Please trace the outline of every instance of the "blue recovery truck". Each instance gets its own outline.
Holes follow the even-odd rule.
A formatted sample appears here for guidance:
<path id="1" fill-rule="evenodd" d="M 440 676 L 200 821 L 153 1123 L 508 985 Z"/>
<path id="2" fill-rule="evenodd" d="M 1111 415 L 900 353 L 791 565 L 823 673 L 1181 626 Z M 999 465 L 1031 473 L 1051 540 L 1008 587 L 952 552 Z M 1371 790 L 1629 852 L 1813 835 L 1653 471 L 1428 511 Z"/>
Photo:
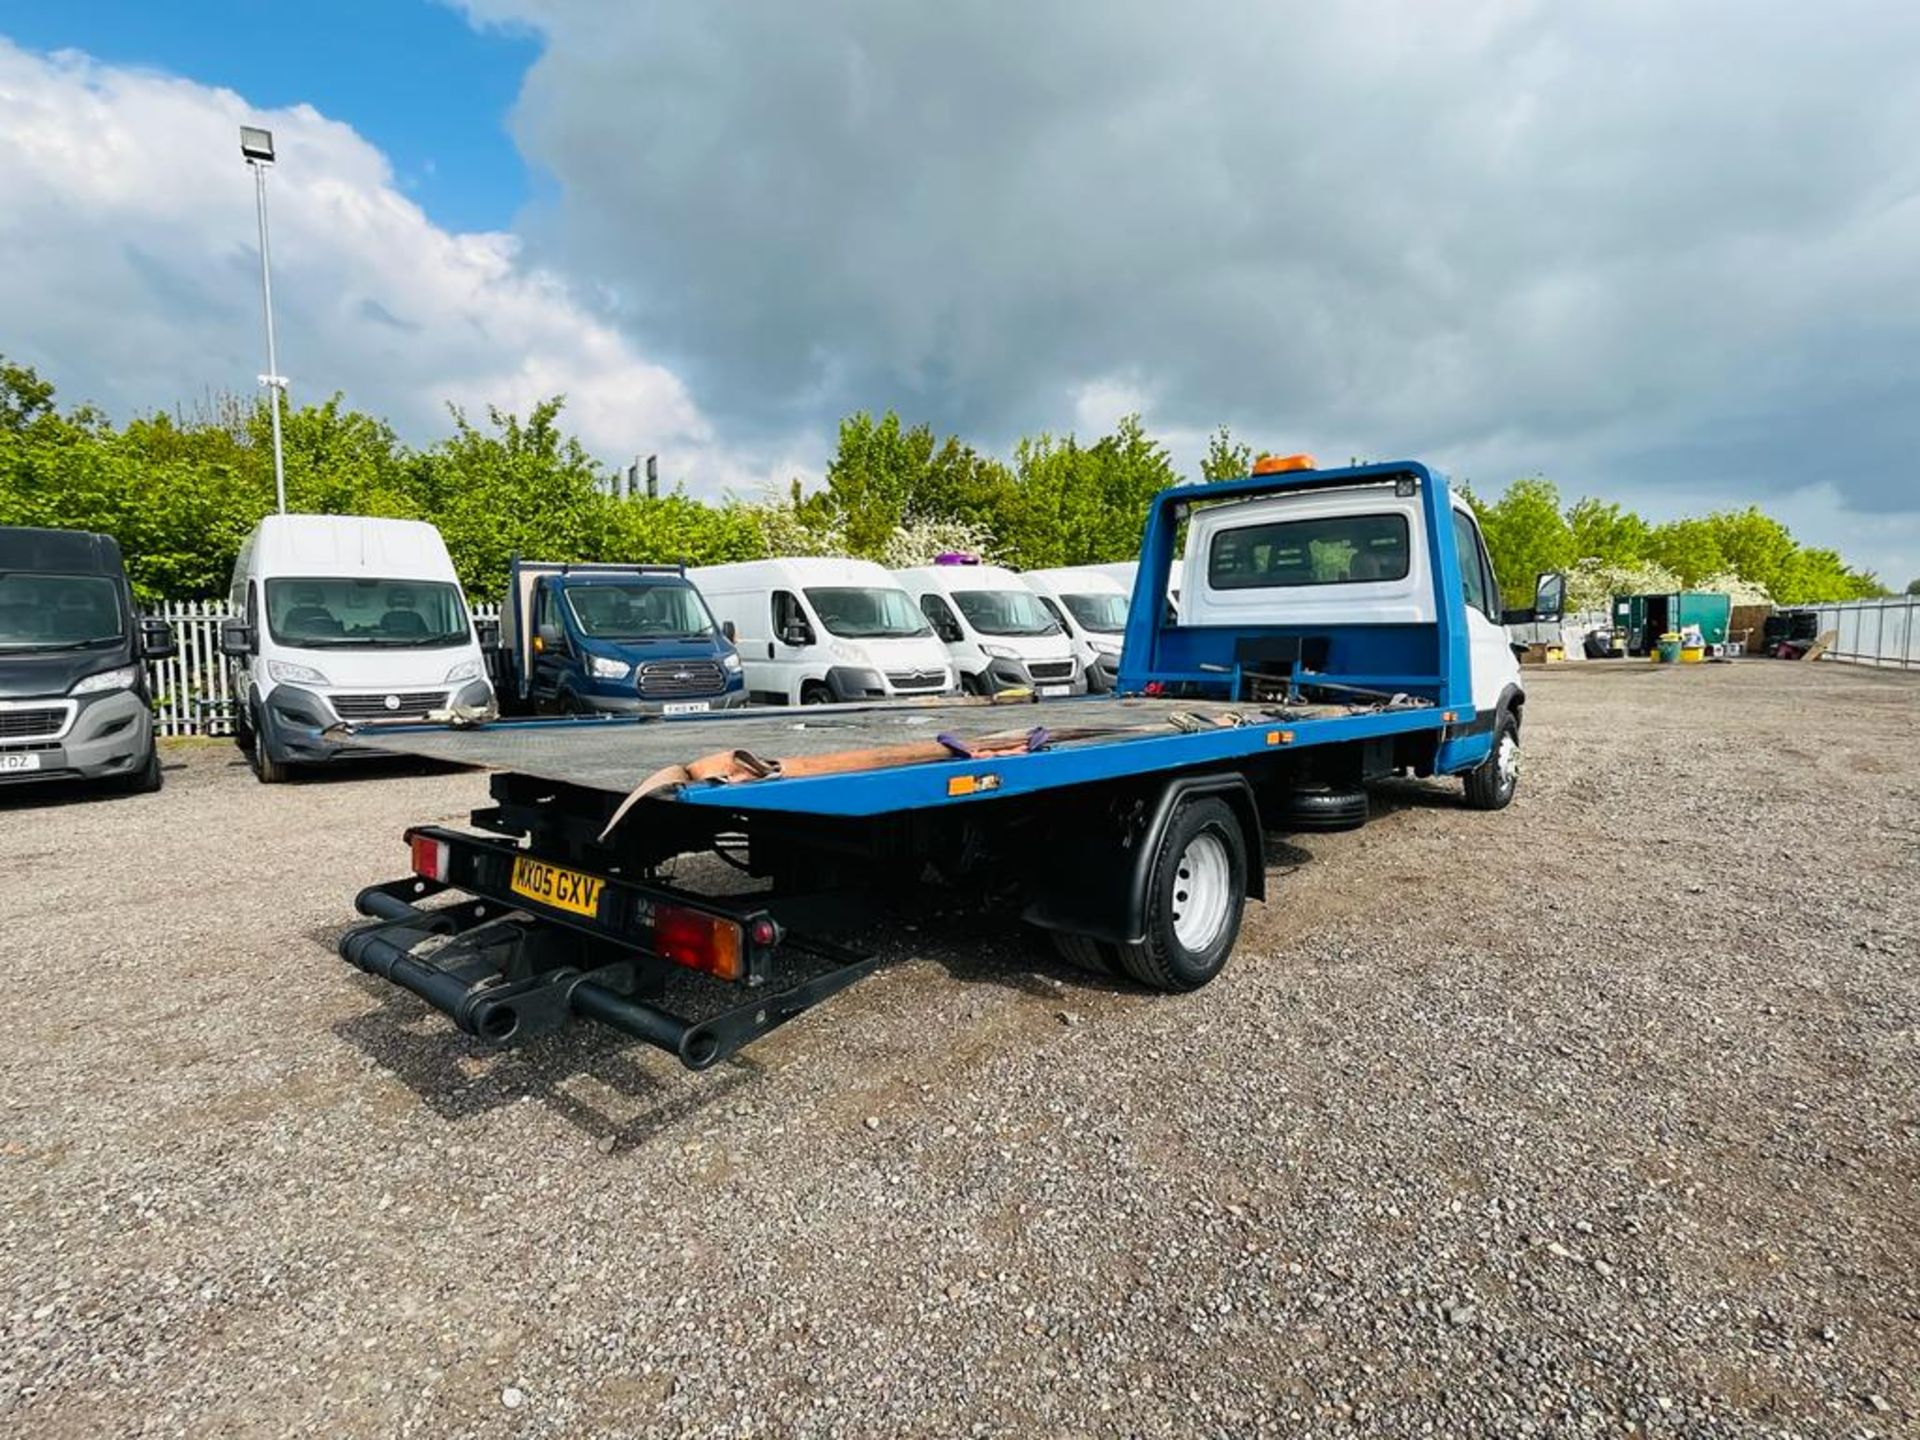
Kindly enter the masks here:
<path id="1" fill-rule="evenodd" d="M 748 698 L 741 661 L 732 642 L 724 636 L 683 565 L 661 565 L 531 562 L 513 556 L 499 634 L 487 651 L 491 678 L 504 714 L 630 715 L 694 714 L 742 707 Z"/>
<path id="2" fill-rule="evenodd" d="M 1435 473 L 1410 461 L 1321 471 L 1299 456 L 1237 481 L 1165 491 L 1151 504 L 1114 693 L 1052 700 L 936 699 L 759 709 L 726 716 L 506 721 L 466 728 L 365 724 L 357 743 L 491 770 L 492 801 L 463 828 L 424 824 L 406 832 L 411 872 L 356 897 L 365 923 L 339 942 L 343 959 L 425 998 L 471 1036 L 509 1046 L 581 1019 L 599 1021 L 705 1068 L 860 978 L 877 962 L 848 944 L 901 889 L 933 881 L 1047 931 L 1068 961 L 1171 993 L 1199 989 L 1228 963 L 1247 899 L 1266 899 L 1263 830 L 1346 827 L 1366 820 L 1366 783 L 1390 775 L 1461 777 L 1469 806 L 1498 811 L 1516 791 L 1524 691 L 1501 621 L 1499 590 L 1471 512 Z M 702 893 L 668 878 L 676 856 L 712 853 L 748 878 L 723 893 Z M 1165 600 L 1176 579 L 1183 597 L 1176 617 Z"/>

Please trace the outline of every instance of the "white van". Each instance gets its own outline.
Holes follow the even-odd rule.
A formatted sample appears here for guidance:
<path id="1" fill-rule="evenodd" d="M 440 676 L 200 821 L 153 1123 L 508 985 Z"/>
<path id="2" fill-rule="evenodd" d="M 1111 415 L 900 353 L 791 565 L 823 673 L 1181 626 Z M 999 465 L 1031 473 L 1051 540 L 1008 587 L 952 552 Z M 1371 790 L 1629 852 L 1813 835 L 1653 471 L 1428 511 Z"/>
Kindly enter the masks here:
<path id="1" fill-rule="evenodd" d="M 1093 694 L 1112 691 L 1117 677 L 1131 591 L 1101 566 L 1076 566 L 1024 572 L 1021 577 L 1072 641 L 1075 655 Z"/>
<path id="2" fill-rule="evenodd" d="M 888 571 L 872 561 L 827 557 L 794 557 L 700 567 L 687 572 L 742 661 L 750 701 L 769 704 L 815 704 L 955 693 L 957 680 L 945 650 L 913 601 Z"/>
<path id="3" fill-rule="evenodd" d="M 913 596 L 958 668 L 962 687 L 970 693 L 991 694 L 1007 688 L 1030 688 L 1043 697 L 1085 693 L 1088 682 L 1074 654 L 1071 640 L 1015 572 L 996 566 L 960 562 L 896 571 L 897 578 Z"/>
<path id="4" fill-rule="evenodd" d="M 274 515 L 265 518 L 240 547 L 229 597 L 238 618 L 222 625 L 221 649 L 231 658 L 236 738 L 265 784 L 285 779 L 291 767 L 369 753 L 325 734 L 342 721 L 416 719 L 452 706 L 487 711 L 495 703 L 471 618 L 445 545 L 433 525 L 411 520 L 329 515 Z"/>

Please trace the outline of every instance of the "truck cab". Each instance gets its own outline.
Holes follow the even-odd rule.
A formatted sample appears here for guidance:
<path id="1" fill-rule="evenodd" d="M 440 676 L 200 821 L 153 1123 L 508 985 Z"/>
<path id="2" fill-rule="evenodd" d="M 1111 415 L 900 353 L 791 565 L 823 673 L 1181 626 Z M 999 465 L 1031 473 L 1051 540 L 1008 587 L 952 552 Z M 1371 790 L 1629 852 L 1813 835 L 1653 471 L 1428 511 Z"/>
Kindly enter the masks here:
<path id="1" fill-rule="evenodd" d="M 1263 461 L 1246 482 L 1228 482 L 1162 506 L 1147 537 L 1152 588 L 1179 591 L 1178 613 L 1143 614 L 1136 591 L 1121 689 L 1140 649 L 1139 667 L 1196 671 L 1195 688 L 1211 692 L 1206 673 L 1232 674 L 1241 699 L 1312 693 L 1410 697 L 1443 705 L 1456 698 L 1472 707 L 1443 731 L 1434 754 L 1394 768 L 1460 775 L 1484 764 L 1500 795 L 1509 798 L 1518 775 L 1520 722 L 1526 697 L 1522 674 L 1505 626 L 1537 612 L 1503 611 L 1497 579 L 1471 506 L 1439 474 L 1372 467 L 1315 473 L 1309 456 Z M 1557 619 L 1560 576 L 1539 576 L 1539 594 Z M 1234 494 L 1292 471 L 1303 472 L 1289 488 Z"/>
<path id="2" fill-rule="evenodd" d="M 514 559 L 496 663 L 496 682 L 517 708 L 569 714 L 683 714 L 735 708 L 747 702 L 740 655 L 719 628 L 701 594 L 681 566 L 530 562 Z"/>
<path id="3" fill-rule="evenodd" d="M 1075 654 L 1072 640 L 1016 572 L 955 554 L 931 566 L 896 571 L 898 582 L 911 594 L 947 651 L 965 692 L 985 696 L 1012 689 L 1030 690 L 1043 699 L 1087 693 L 1087 677 Z"/>
<path id="4" fill-rule="evenodd" d="M 144 661 L 169 658 L 177 651 L 166 622 L 138 616 L 117 542 L 110 536 L 75 531 L 0 527 L 0 784 L 51 779 L 100 780 L 142 793 L 158 790 L 162 784 L 153 728 L 150 687 Z"/>

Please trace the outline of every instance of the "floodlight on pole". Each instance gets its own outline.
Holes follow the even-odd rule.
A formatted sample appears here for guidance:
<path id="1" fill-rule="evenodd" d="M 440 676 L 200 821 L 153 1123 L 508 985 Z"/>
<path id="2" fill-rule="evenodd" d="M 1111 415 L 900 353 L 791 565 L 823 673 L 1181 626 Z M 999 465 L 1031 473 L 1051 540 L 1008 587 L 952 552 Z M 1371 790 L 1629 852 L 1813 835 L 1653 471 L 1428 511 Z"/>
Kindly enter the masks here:
<path id="1" fill-rule="evenodd" d="M 288 381 L 278 371 L 271 291 L 269 238 L 266 195 L 266 171 L 276 161 L 272 133 L 264 128 L 242 125 L 240 129 L 241 152 L 256 178 L 257 217 L 268 365 L 268 372 L 258 377 L 259 383 L 269 389 L 277 509 L 280 514 L 286 514 L 286 500 L 280 406 Z"/>

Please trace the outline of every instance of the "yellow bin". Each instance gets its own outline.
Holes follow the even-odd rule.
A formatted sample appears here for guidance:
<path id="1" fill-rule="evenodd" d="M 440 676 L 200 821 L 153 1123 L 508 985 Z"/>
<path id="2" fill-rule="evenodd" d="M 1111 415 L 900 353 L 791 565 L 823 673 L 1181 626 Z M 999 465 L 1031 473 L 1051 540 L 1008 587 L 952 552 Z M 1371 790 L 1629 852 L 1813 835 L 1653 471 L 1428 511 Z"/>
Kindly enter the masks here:
<path id="1" fill-rule="evenodd" d="M 1684 646 L 1680 653 L 1680 659 L 1682 663 L 1700 663 L 1704 661 L 1706 652 L 1704 646 Z"/>

